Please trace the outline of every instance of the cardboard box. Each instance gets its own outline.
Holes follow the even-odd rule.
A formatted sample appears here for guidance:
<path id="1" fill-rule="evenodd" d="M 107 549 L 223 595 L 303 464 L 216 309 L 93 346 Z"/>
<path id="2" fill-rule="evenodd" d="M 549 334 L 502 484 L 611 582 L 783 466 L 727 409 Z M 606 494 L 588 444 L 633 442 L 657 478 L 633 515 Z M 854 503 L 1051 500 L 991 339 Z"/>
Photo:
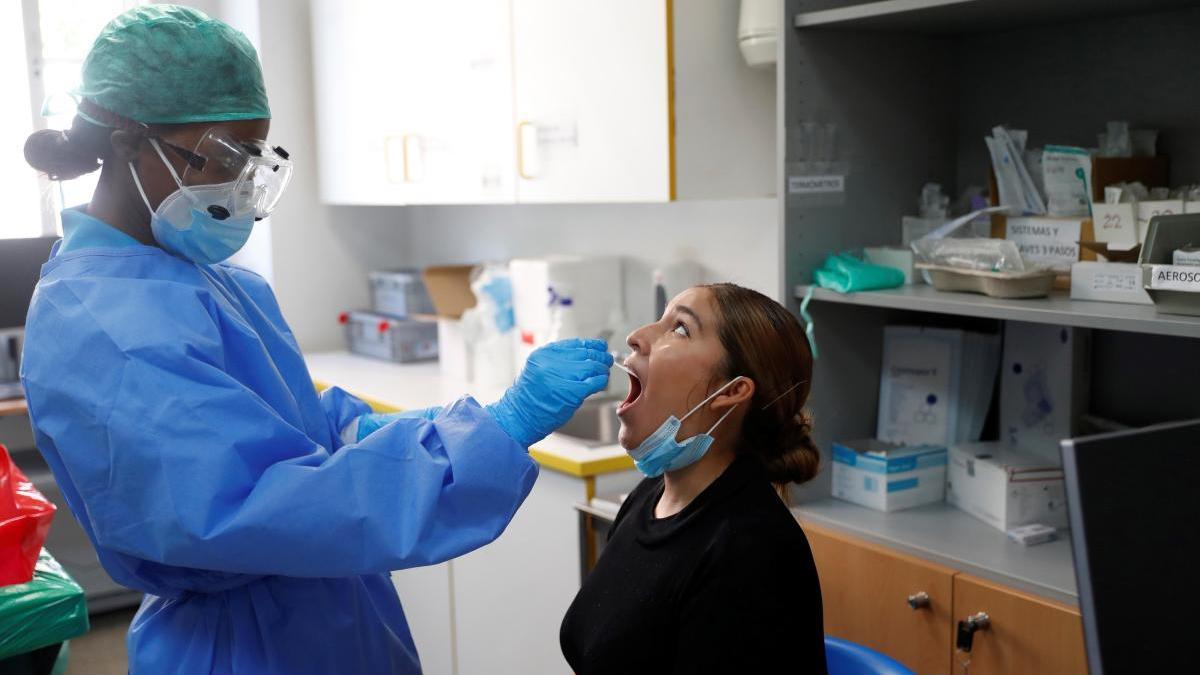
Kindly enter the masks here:
<path id="1" fill-rule="evenodd" d="M 470 286 L 471 276 L 476 266 L 470 265 L 453 265 L 449 266 L 434 266 L 426 268 L 422 275 L 436 315 L 437 335 L 439 346 L 439 369 L 443 376 L 454 380 L 471 381 L 475 378 L 474 362 L 470 346 L 463 331 L 461 317 L 466 310 L 475 306 L 476 299 Z"/>
<path id="2" fill-rule="evenodd" d="M 1081 262 L 1072 265 L 1070 298 L 1074 300 L 1083 300 L 1138 304 L 1153 304 L 1151 299 L 1142 286 L 1142 274 L 1140 265 L 1136 263 L 1101 262 Z"/>
<path id="3" fill-rule="evenodd" d="M 948 451 L 946 498 L 947 502 L 1005 533 L 1016 526 L 1037 523 L 1064 529 L 1068 524 L 1063 473 L 1059 466 L 1049 465 L 1040 457 L 1007 447 L 1003 443 L 989 442 L 952 446 Z"/>
<path id="4" fill-rule="evenodd" d="M 893 511 L 942 501 L 944 497 L 947 455 L 944 447 L 928 445 L 916 446 L 904 446 L 871 439 L 833 443 L 832 471 L 833 493 L 835 497 L 881 511 Z"/>
<path id="5" fill-rule="evenodd" d="M 1042 458 L 1043 463 L 1055 465 L 1060 464 L 1058 441 L 1074 436 L 1078 419 L 1086 410 L 1089 400 L 1091 335 L 1088 329 L 1008 321 L 1005 330 L 1001 371 L 999 420 L 1001 440 L 1011 447 L 1020 447 Z"/>
<path id="6" fill-rule="evenodd" d="M 440 317 L 460 319 L 465 311 L 476 305 L 476 299 L 471 287 L 471 276 L 476 266 L 471 265 L 428 266 L 422 274 L 426 289 L 431 299 L 434 313 Z"/>
<path id="7" fill-rule="evenodd" d="M 1184 200 L 1150 200 L 1137 203 L 1138 233 L 1138 243 L 1145 243 L 1150 219 L 1157 216 L 1179 215 L 1184 213 Z"/>

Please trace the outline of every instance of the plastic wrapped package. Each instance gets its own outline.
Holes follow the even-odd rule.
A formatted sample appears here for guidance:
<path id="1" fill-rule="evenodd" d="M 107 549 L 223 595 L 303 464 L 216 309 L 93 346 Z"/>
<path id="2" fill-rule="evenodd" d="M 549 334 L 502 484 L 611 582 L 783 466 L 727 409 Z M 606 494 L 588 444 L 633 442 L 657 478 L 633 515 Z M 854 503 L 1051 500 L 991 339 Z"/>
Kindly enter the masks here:
<path id="1" fill-rule="evenodd" d="M 1008 240 L 985 238 L 943 238 L 939 239 L 924 238 L 913 242 L 912 247 L 920 262 L 941 266 L 970 270 L 994 272 L 1021 272 L 1032 271 L 1032 267 L 1025 263 L 1015 243 Z"/>
<path id="2" fill-rule="evenodd" d="M 0 659 L 59 643 L 86 633 L 89 627 L 84 591 L 46 550 L 41 550 L 32 581 L 0 588 Z"/>
<path id="3" fill-rule="evenodd" d="M 843 293 L 900 287 L 906 282 L 904 272 L 898 269 L 868 263 L 844 253 L 828 256 L 821 268 L 814 271 L 814 279 L 817 285 Z"/>
<path id="4" fill-rule="evenodd" d="M 35 565 L 49 529 L 56 507 L 43 496 L 13 462 L 4 446 L 0 444 L 0 586 L 27 582 L 33 577 Z"/>

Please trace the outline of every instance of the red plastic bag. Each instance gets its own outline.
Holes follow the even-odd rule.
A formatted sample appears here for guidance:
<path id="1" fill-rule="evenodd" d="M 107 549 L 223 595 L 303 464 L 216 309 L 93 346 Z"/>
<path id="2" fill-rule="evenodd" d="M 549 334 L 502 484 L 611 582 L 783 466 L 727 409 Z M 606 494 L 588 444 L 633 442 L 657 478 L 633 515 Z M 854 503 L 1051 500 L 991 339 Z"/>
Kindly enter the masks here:
<path id="1" fill-rule="evenodd" d="M 42 495 L 12 461 L 5 446 L 0 445 L 0 586 L 30 582 L 33 577 L 35 566 L 50 526 L 56 507 Z"/>

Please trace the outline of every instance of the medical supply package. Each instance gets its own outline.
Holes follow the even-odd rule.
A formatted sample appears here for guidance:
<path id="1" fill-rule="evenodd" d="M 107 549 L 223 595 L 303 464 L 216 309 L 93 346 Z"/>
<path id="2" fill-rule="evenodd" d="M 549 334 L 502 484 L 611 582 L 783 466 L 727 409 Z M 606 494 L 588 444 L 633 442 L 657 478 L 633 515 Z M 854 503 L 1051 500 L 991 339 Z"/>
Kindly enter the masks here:
<path id="1" fill-rule="evenodd" d="M 929 444 L 943 447 L 952 443 L 978 440 L 991 402 L 1000 355 L 999 336 L 960 330 L 909 326 L 885 326 L 876 437 L 883 441 L 913 445 Z"/>
<path id="2" fill-rule="evenodd" d="M 1009 321 L 1005 325 L 1003 353 L 1001 370 L 999 419 L 1001 440 L 1011 447 L 1020 447 L 1042 458 L 1043 464 L 1060 465 L 1059 442 L 1076 434 L 1078 418 L 1086 411 L 1089 401 L 1091 335 L 1089 329 Z"/>
<path id="3" fill-rule="evenodd" d="M 1060 466 L 1049 464 L 1039 456 L 1009 447 L 1001 442 L 957 444 L 948 448 L 946 502 L 1004 532 L 1022 525 L 1038 523 L 1058 528 L 1067 528 L 1068 522 L 1063 474 Z"/>
<path id="4" fill-rule="evenodd" d="M 1092 171 L 1092 159 L 1088 150 L 1076 147 L 1052 145 L 1047 145 L 1042 153 L 1042 169 L 1047 212 L 1049 216 L 1071 217 L 1075 216 L 1086 217 L 1090 215 L 1090 209 L 1092 190 L 1091 175 Z"/>
<path id="5" fill-rule="evenodd" d="M 0 660 L 66 641 L 89 631 L 89 621 L 84 591 L 44 548 L 39 553 L 31 580 L 24 583 L 0 587 Z"/>
<path id="6" fill-rule="evenodd" d="M 943 501 L 946 479 L 947 449 L 943 446 L 927 445 L 907 446 L 870 439 L 833 443 L 832 492 L 834 497 L 874 509 L 887 512 Z"/>
<path id="7" fill-rule="evenodd" d="M 1070 295 L 1071 300 L 1082 300 L 1112 302 L 1134 304 L 1153 304 L 1150 297 L 1142 286 L 1142 269 L 1138 263 L 1081 261 L 1072 264 Z"/>

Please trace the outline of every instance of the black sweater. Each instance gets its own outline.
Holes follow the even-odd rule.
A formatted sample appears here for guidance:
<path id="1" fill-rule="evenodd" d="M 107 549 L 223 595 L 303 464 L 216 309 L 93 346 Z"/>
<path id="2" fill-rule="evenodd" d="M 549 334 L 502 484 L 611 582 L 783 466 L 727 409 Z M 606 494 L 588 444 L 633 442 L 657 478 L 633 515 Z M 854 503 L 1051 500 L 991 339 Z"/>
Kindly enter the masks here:
<path id="1" fill-rule="evenodd" d="M 628 497 L 618 514 L 606 548 L 566 614 L 559 636 L 566 659 L 578 675 L 656 673 L 825 673 L 821 592 L 811 552 L 802 530 L 772 488 L 757 460 L 741 457 L 679 514 L 659 520 L 652 513 L 663 491 L 663 478 L 643 481 Z"/>

